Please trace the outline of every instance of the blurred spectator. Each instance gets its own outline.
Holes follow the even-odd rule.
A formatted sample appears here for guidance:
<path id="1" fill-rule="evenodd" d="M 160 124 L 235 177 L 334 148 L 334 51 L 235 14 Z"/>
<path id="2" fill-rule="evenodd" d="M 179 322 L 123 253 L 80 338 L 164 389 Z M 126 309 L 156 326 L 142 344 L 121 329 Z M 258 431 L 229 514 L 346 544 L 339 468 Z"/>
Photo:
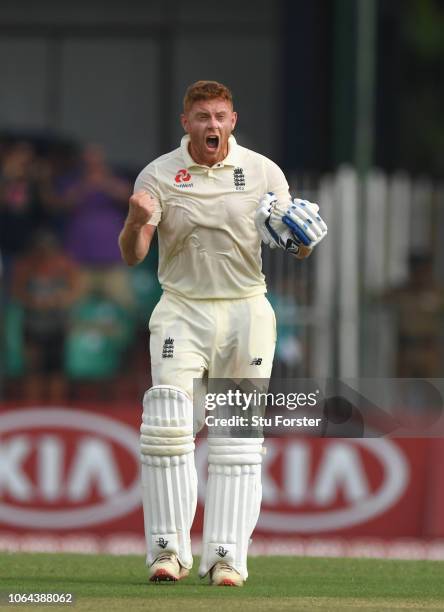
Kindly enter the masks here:
<path id="1" fill-rule="evenodd" d="M 432 258 L 427 255 L 413 255 L 410 260 L 410 277 L 406 284 L 392 291 L 388 296 L 388 301 L 394 305 L 397 314 L 398 328 L 398 348 L 397 377 L 425 378 L 440 377 L 442 373 L 442 331 L 444 319 L 444 295 L 442 289 L 437 286 L 433 277 L 433 265 Z"/>
<path id="2" fill-rule="evenodd" d="M 79 157 L 76 145 L 71 142 L 60 140 L 45 143 L 44 154 L 39 159 L 38 168 L 39 188 L 45 227 L 50 228 L 62 241 L 66 230 L 68 212 L 63 195 L 67 188 L 79 174 Z"/>
<path id="3" fill-rule="evenodd" d="M 134 319 L 128 315 L 128 311 L 99 292 L 92 292 L 86 299 L 79 302 L 73 310 L 71 324 L 66 353 L 66 371 L 71 380 L 79 380 L 100 381 L 107 380 L 111 383 L 125 364 L 122 358 L 134 339 Z M 110 388 L 104 389 L 102 384 L 102 390 L 109 393 Z"/>
<path id="4" fill-rule="evenodd" d="M 38 190 L 38 182 L 36 176 L 36 157 L 33 147 L 28 142 L 18 142 L 7 147 L 3 154 L 0 172 L 0 251 L 3 262 L 4 273 L 7 284 L 13 257 L 24 252 L 34 228 L 38 224 L 41 211 Z"/>
<path id="5" fill-rule="evenodd" d="M 64 354 L 70 307 L 78 297 L 80 291 L 79 272 L 77 267 L 61 250 L 53 234 L 45 230 L 41 230 L 34 235 L 29 252 L 18 259 L 14 268 L 12 281 L 13 295 L 22 306 L 24 311 L 25 375 L 25 400 L 32 402 L 46 401 L 59 402 L 66 398 L 66 384 L 64 374 Z"/>
<path id="6" fill-rule="evenodd" d="M 124 306 L 132 306 L 134 300 L 128 271 L 122 263 L 118 242 L 118 236 L 124 221 L 128 199 L 131 191 L 130 182 L 115 175 L 107 163 L 102 148 L 96 145 L 90 145 L 85 148 L 82 158 L 83 165 L 80 175 L 65 189 L 64 198 L 68 213 L 68 219 L 65 240 L 65 245 L 68 252 L 82 267 L 82 281 L 86 292 L 99 291 Z"/>
<path id="7" fill-rule="evenodd" d="M 277 328 L 277 339 L 275 353 L 274 373 L 278 376 L 283 376 L 289 370 L 293 370 L 302 366 L 304 355 L 304 349 L 301 334 L 302 336 L 301 308 L 298 302 L 302 293 L 296 285 L 289 279 L 283 279 L 281 282 L 277 283 L 276 290 L 272 291 L 268 290 L 267 297 L 273 307 L 276 316 Z"/>

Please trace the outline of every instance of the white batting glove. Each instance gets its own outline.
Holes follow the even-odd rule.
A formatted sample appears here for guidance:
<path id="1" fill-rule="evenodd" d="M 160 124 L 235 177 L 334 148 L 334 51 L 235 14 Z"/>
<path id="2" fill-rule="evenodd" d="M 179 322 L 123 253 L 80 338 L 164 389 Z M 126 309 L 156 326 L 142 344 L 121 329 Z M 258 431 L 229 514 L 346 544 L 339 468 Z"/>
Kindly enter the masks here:
<path id="1" fill-rule="evenodd" d="M 316 246 L 327 234 L 327 226 L 318 213 L 319 209 L 318 205 L 305 200 L 294 198 L 286 212 L 282 217 L 282 221 L 292 232 L 296 242 L 310 248 Z"/>
<path id="2" fill-rule="evenodd" d="M 295 241 L 294 235 L 289 227 L 282 222 L 282 214 L 276 209 L 277 199 L 274 193 L 270 192 L 261 197 L 255 216 L 255 224 L 263 242 L 271 248 L 281 248 L 295 255 L 299 252 L 299 243 Z"/>

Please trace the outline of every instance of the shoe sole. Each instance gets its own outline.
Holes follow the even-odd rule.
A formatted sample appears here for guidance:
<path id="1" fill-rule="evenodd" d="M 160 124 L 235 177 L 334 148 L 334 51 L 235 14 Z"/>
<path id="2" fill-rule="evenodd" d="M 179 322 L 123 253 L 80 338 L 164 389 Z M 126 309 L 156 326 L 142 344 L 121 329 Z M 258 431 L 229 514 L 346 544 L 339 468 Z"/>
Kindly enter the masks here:
<path id="1" fill-rule="evenodd" d="M 188 576 L 189 572 L 190 571 L 182 569 L 180 575 L 176 576 L 170 573 L 166 569 L 159 568 L 154 575 L 149 578 L 149 582 L 176 582 Z"/>
<path id="2" fill-rule="evenodd" d="M 238 587 L 242 587 L 244 583 L 238 584 L 234 581 L 228 578 L 226 578 L 221 581 L 222 582 L 216 583 L 212 583 L 212 586 L 219 586 Z"/>
<path id="3" fill-rule="evenodd" d="M 180 579 L 167 571 L 168 570 L 162 569 L 158 569 L 153 576 L 150 577 L 150 582 L 175 582 L 179 580 Z"/>
<path id="4" fill-rule="evenodd" d="M 226 586 L 233 587 L 237 586 L 234 582 L 228 579 L 224 579 L 218 586 Z"/>

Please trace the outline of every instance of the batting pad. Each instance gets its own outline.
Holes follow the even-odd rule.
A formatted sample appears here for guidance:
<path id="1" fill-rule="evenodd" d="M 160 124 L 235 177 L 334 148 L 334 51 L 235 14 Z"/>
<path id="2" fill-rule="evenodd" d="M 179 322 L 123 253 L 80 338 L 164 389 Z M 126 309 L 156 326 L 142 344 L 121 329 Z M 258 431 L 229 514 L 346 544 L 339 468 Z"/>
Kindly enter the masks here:
<path id="1" fill-rule="evenodd" d="M 147 564 L 151 565 L 159 554 L 166 551 L 175 553 L 183 567 L 190 569 L 192 565 L 190 530 L 196 509 L 197 497 L 197 476 L 194 462 L 193 407 L 187 394 L 179 388 L 165 385 L 151 387 L 145 394 L 143 402 L 143 421 L 141 427 L 142 494 L 146 543 L 147 547 Z"/>
<path id="2" fill-rule="evenodd" d="M 246 439 L 242 438 L 210 438 L 208 442 L 209 446 L 209 474 L 206 494 L 202 556 L 199 572 L 200 576 L 205 576 L 216 562 L 222 561 L 227 563 L 239 572 L 243 579 L 247 579 L 247 555 L 250 538 L 259 516 L 262 493 L 261 480 L 262 447 L 263 438 Z"/>

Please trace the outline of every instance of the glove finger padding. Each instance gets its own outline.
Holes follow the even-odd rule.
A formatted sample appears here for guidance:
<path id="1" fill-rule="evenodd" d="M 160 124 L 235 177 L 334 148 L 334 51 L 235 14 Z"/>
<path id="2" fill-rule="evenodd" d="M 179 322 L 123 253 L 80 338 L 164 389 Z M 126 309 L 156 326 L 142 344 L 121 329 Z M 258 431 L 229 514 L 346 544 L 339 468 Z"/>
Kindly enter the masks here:
<path id="1" fill-rule="evenodd" d="M 327 234 L 327 226 L 318 213 L 319 208 L 317 205 L 306 200 L 294 199 L 285 214 L 282 218 L 282 222 L 290 228 L 296 239 L 306 246 L 312 247 L 319 243 Z"/>
<path id="2" fill-rule="evenodd" d="M 255 224 L 263 242 L 273 249 L 278 247 L 281 248 L 285 248 L 285 242 L 278 232 L 269 224 L 277 203 L 277 198 L 273 192 L 266 193 L 260 200 L 255 215 Z M 289 231 L 283 224 L 281 224 L 284 230 Z"/>

